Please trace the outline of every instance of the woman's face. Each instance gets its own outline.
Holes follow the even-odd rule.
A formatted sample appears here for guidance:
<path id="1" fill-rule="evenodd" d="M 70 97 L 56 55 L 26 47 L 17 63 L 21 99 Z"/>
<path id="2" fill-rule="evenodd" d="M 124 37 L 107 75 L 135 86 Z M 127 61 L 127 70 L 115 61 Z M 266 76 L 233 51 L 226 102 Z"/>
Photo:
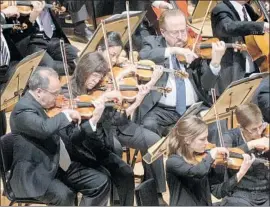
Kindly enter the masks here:
<path id="1" fill-rule="evenodd" d="M 187 141 L 188 146 L 192 153 L 195 152 L 197 153 L 201 153 L 205 152 L 208 142 L 208 130 L 205 130 L 202 134 L 197 137 L 192 141 Z"/>
<path id="2" fill-rule="evenodd" d="M 116 64 L 122 50 L 122 47 L 120 46 L 113 46 L 109 47 L 109 52 L 111 60 L 112 66 L 114 66 Z M 107 50 L 104 50 L 103 53 L 103 55 L 107 62 L 110 62 L 108 61 Z"/>
<path id="3" fill-rule="evenodd" d="M 85 85 L 85 87 L 89 90 L 93 89 L 100 81 L 101 80 L 103 76 L 100 74 L 95 72 L 91 74 L 90 74 L 86 80 Z"/>

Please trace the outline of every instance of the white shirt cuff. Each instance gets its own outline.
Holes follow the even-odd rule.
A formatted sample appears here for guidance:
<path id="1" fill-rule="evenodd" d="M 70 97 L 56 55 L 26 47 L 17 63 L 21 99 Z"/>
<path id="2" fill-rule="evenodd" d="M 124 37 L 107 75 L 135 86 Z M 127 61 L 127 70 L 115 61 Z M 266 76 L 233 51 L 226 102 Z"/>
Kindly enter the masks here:
<path id="1" fill-rule="evenodd" d="M 218 67 L 214 67 L 210 62 L 210 68 L 214 75 L 218 76 L 219 73 L 221 69 L 221 68 L 220 64 Z"/>
<path id="2" fill-rule="evenodd" d="M 63 112 L 70 123 L 71 121 L 72 123 L 72 118 L 70 116 L 67 112 L 63 111 Z"/>
<path id="3" fill-rule="evenodd" d="M 93 131 L 95 132 L 97 127 L 95 127 L 97 126 L 93 124 L 91 120 L 92 119 L 89 119 L 89 123 Z"/>
<path id="4" fill-rule="evenodd" d="M 159 8 L 161 1 L 154 1 L 153 3 L 152 1 L 152 6 L 153 6 L 157 8 Z"/>
<path id="5" fill-rule="evenodd" d="M 164 54 L 165 58 L 167 58 L 171 56 L 170 49 L 171 48 L 166 48 L 165 51 L 165 56 Z"/>

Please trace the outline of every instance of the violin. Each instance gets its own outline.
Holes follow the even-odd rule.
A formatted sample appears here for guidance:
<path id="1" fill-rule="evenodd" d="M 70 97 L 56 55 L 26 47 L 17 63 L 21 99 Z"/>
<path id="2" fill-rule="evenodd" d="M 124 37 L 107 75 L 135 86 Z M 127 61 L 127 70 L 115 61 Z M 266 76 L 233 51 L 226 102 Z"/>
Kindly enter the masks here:
<path id="1" fill-rule="evenodd" d="M 189 36 L 188 39 L 187 43 L 185 47 L 186 48 L 190 48 L 188 49 L 193 50 L 194 47 L 194 52 L 200 57 L 204 59 L 212 59 L 212 43 L 215 43 L 219 41 L 219 39 L 217 38 L 211 38 L 205 41 L 200 42 L 202 43 L 195 44 L 196 39 L 192 37 Z M 233 48 L 235 52 L 240 51 L 247 51 L 247 47 L 245 44 L 233 43 L 225 43 L 225 47 L 228 48 Z M 180 62 L 185 62 L 185 57 L 180 55 L 178 55 L 177 58 Z"/>
<path id="2" fill-rule="evenodd" d="M 228 148 L 229 153 L 229 157 L 227 157 L 223 155 L 218 155 L 212 165 L 213 168 L 220 165 L 225 166 L 230 169 L 239 170 L 241 166 L 243 161 L 243 157 L 242 155 L 246 153 L 241 149 L 236 147 L 234 148 Z M 206 148 L 206 152 L 201 154 L 196 155 L 195 158 L 197 162 L 201 162 L 204 157 L 206 156 L 208 151 L 216 147 L 216 145 L 211 143 L 209 143 Z M 255 158 L 255 163 L 261 163 L 268 167 L 269 165 L 269 161 L 261 158 Z"/>
<path id="3" fill-rule="evenodd" d="M 27 24 L 23 23 L 24 24 L 6 24 L 0 25 L 0 27 L 4 30 L 10 29 L 15 30 L 24 30 L 28 28 Z"/>
<path id="4" fill-rule="evenodd" d="M 135 64 L 136 70 L 136 75 L 139 80 L 147 82 L 151 80 L 153 73 L 155 64 L 153 61 L 149 60 L 140 60 Z M 176 76 L 184 79 L 189 77 L 189 74 L 186 72 L 181 70 L 177 70 L 166 68 L 165 69 L 164 67 L 163 72 L 172 73 Z M 122 73 L 125 69 L 124 68 L 128 65 L 124 63 L 123 63 L 119 65 L 121 67 L 115 68 L 115 74 L 117 78 L 121 72 Z"/>
<path id="5" fill-rule="evenodd" d="M 61 95 L 57 96 L 55 106 L 46 112 L 49 117 L 53 117 L 58 114 L 62 112 L 65 109 L 71 109 L 73 105 L 73 109 L 79 112 L 82 118 L 83 119 L 87 119 L 91 118 L 95 109 L 93 102 L 95 100 L 102 94 L 97 94 L 89 95 L 85 95 L 77 96 L 76 99 L 72 100 L 72 105 L 71 107 L 70 100 L 70 99 L 64 97 L 64 95 Z M 109 103 L 105 103 L 105 107 L 111 107 L 115 106 L 115 103 L 111 103 L 107 102 Z"/>
<path id="6" fill-rule="evenodd" d="M 9 6 L 17 6 L 18 9 L 20 14 L 24 16 L 25 16 L 29 15 L 32 11 L 33 7 L 31 3 L 31 1 L 1 1 L 0 7 L 1 9 L 2 10 L 8 7 Z M 56 13 L 62 13 L 66 11 L 66 8 L 54 2 L 53 4 L 45 4 L 45 8 L 51 9 L 52 10 Z"/>

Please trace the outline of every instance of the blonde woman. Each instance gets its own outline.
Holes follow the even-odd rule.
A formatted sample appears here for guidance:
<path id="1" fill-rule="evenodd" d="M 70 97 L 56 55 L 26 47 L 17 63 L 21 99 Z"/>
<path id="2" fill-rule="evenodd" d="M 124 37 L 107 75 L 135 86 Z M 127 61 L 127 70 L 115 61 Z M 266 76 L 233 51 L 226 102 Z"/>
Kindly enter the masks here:
<path id="1" fill-rule="evenodd" d="M 204 153 L 208 144 L 207 138 L 208 136 L 208 129 L 206 124 L 202 120 L 195 116 L 184 118 L 178 123 L 173 135 L 169 140 L 169 157 L 166 164 L 167 178 L 170 194 L 170 206 L 184 205 L 187 206 L 200 205 L 198 206 L 212 205 L 210 188 L 208 178 L 211 171 L 211 166 L 218 154 L 223 154 L 228 156 L 228 151 L 226 148 L 218 147 L 211 149 L 200 162 L 196 160 L 196 155 Z M 244 174 L 250 166 L 253 161 L 249 155 L 244 155 L 244 161 L 240 169 L 235 178 L 228 180 L 228 182 L 220 184 L 221 189 L 227 191 L 241 180 L 242 174 Z"/>

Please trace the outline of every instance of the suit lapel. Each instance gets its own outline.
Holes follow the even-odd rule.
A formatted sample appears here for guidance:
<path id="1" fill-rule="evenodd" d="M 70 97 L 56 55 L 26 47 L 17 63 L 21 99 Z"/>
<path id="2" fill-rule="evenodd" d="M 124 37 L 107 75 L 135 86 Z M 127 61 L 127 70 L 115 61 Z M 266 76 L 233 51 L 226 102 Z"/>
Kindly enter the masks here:
<path id="1" fill-rule="evenodd" d="M 223 0 L 224 4 L 226 4 L 234 14 L 239 22 L 240 20 L 241 22 L 241 19 L 238 13 L 234 7 L 230 2 L 229 0 Z"/>

